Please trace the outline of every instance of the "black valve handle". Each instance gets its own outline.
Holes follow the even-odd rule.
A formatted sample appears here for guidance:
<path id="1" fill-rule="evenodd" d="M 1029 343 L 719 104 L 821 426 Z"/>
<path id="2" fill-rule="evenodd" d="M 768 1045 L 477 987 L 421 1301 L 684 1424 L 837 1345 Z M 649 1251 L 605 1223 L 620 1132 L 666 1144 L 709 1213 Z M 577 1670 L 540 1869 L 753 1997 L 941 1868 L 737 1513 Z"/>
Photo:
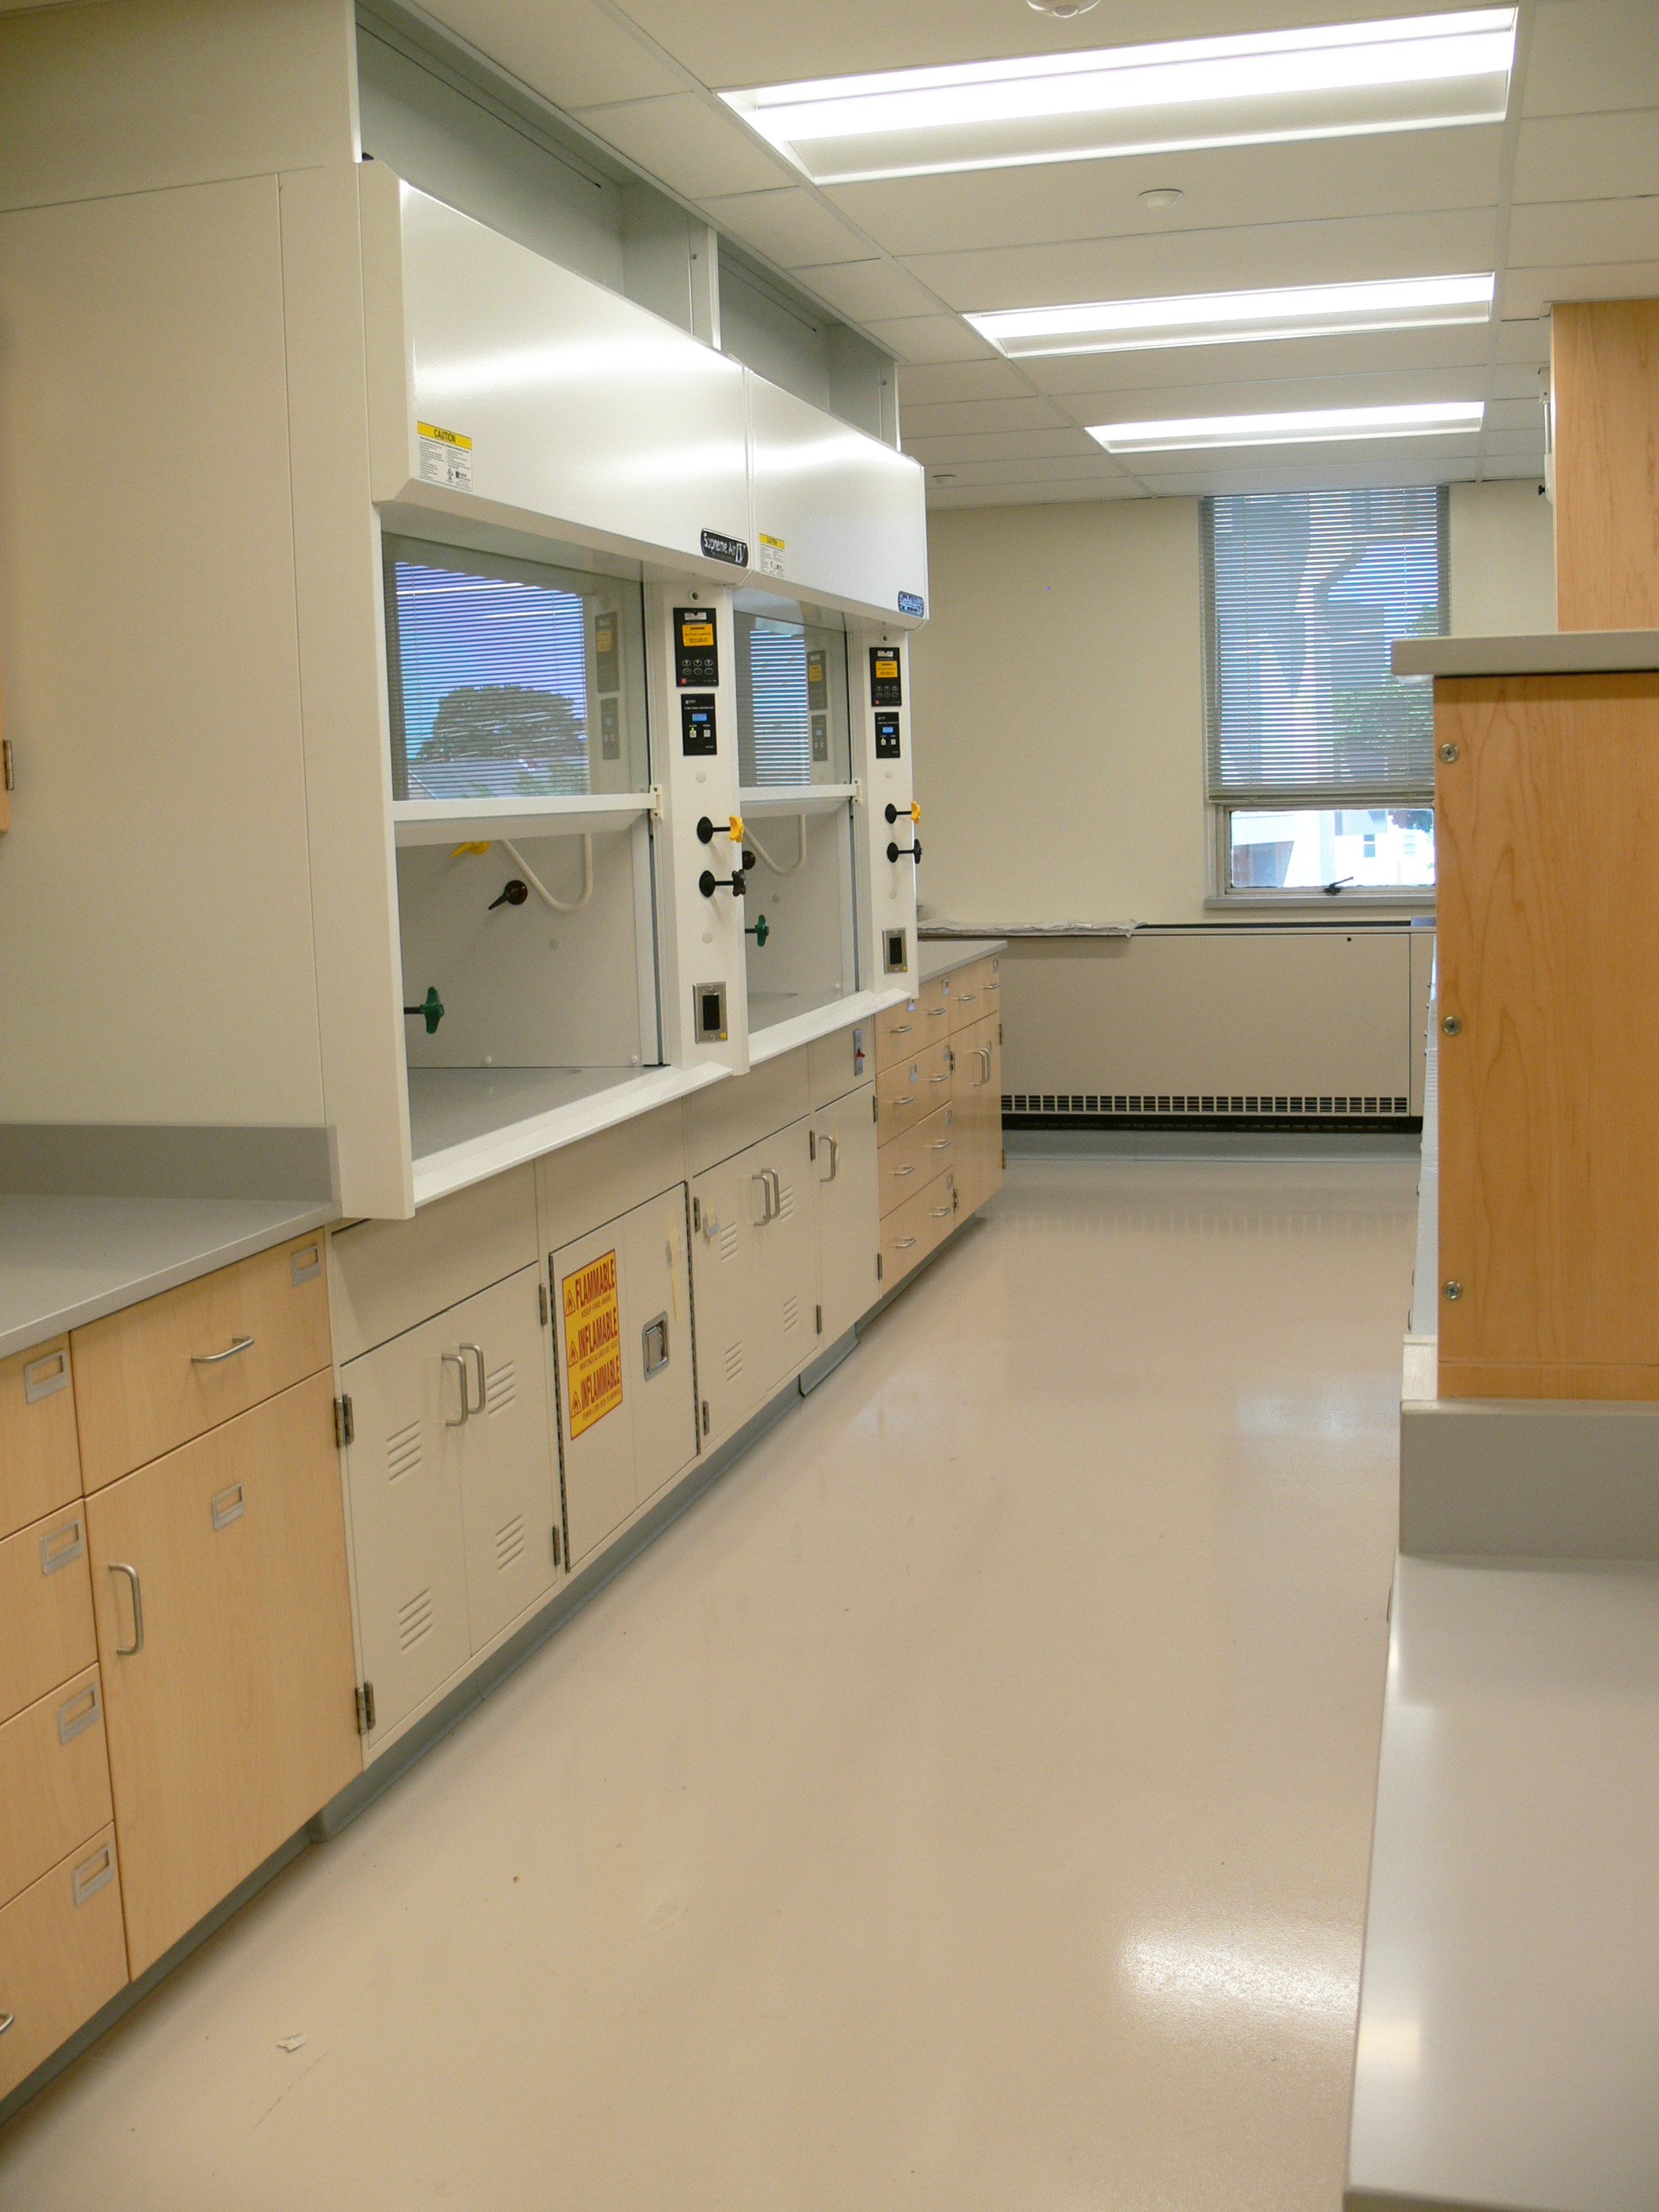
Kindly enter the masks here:
<path id="1" fill-rule="evenodd" d="M 508 880 L 497 898 L 490 903 L 489 911 L 493 911 L 505 905 L 515 906 L 521 906 L 526 902 L 530 895 L 528 886 L 522 879 L 515 878 Z"/>
<path id="2" fill-rule="evenodd" d="M 907 856 L 918 862 L 922 855 L 922 849 L 919 841 L 914 841 L 910 848 L 902 848 L 894 842 L 890 842 L 887 849 L 887 857 L 890 862 L 895 862 L 903 857 Z"/>
<path id="3" fill-rule="evenodd" d="M 699 876 L 698 889 L 705 898 L 712 898 L 718 888 L 729 887 L 734 898 L 741 899 L 745 896 L 746 882 L 741 869 L 734 871 L 729 879 L 716 878 L 711 871 L 706 870 Z"/>

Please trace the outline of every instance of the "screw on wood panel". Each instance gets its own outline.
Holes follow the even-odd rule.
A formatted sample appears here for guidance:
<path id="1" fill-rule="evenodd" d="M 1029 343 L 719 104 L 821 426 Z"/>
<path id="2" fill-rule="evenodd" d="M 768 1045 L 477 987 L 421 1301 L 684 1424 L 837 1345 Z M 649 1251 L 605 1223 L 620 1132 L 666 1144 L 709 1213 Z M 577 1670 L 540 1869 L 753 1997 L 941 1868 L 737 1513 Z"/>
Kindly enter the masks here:
<path id="1" fill-rule="evenodd" d="M 1439 757 L 1441 761 L 1448 765 L 1456 763 L 1460 757 L 1459 746 L 1452 743 L 1441 744 L 1439 749 Z"/>
<path id="2" fill-rule="evenodd" d="M 1463 1296 L 1463 1285 L 1455 1280 L 1449 1280 L 1443 1285 L 1443 1295 L 1448 1302 L 1456 1302 Z"/>
<path id="3" fill-rule="evenodd" d="M 1447 1014 L 1443 1018 L 1441 1025 L 1443 1033 L 1449 1037 L 1455 1037 L 1462 1033 L 1463 1025 L 1461 1018 L 1454 1014 Z"/>

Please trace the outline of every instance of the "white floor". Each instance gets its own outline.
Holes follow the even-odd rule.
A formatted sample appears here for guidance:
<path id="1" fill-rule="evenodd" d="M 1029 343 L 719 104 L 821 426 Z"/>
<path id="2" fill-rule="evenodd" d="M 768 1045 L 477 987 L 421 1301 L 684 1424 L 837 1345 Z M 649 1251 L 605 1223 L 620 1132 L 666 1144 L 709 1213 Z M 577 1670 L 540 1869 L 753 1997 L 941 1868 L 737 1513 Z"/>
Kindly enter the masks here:
<path id="1" fill-rule="evenodd" d="M 1414 1226 L 1413 1162 L 1241 1165 L 1019 1160 L 998 1205 L 875 1325 L 856 1355 L 455 1733 L 342 1837 L 304 1857 L 0 2138 L 3 2212 L 1332 2212 L 1339 2204 L 1393 1535 L 1396 1404 Z"/>

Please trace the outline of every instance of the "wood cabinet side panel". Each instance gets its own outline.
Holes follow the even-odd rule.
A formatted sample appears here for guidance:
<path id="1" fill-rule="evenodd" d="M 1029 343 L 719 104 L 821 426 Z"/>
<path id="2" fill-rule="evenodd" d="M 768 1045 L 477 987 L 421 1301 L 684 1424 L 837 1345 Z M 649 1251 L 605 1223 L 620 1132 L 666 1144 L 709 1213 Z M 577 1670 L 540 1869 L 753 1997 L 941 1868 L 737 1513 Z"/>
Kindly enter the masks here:
<path id="1" fill-rule="evenodd" d="M 1642 628 L 1659 626 L 1659 300 L 1557 302 L 1552 315 L 1551 405 L 1554 425 L 1554 511 L 1559 626 L 1563 630 Z"/>
<path id="2" fill-rule="evenodd" d="M 74 1395 L 68 1338 L 60 1336 L 0 1363 L 0 1538 L 75 1499 L 81 1488 Z"/>

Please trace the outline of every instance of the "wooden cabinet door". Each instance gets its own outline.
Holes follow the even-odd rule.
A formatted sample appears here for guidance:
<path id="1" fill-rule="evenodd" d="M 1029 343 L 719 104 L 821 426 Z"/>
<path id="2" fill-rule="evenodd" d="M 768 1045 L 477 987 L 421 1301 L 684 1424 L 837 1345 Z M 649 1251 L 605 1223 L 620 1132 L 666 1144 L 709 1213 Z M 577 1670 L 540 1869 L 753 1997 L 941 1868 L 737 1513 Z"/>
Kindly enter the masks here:
<path id="1" fill-rule="evenodd" d="M 965 1215 L 980 1206 L 1001 1181 L 1000 1057 L 995 1018 L 980 1020 L 957 1037 L 956 1092 L 962 1139 L 956 1165 L 959 1210 Z"/>
<path id="2" fill-rule="evenodd" d="M 624 1343 L 625 1369 L 631 1369 L 634 1382 L 635 1503 L 642 1504 L 696 1458 L 697 1413 L 692 1341 L 687 1231 L 687 1192 L 683 1183 L 631 1212 L 622 1224 L 628 1332 Z"/>
<path id="3" fill-rule="evenodd" d="M 461 1500 L 471 1649 L 479 1650 L 552 1586 L 558 1576 L 552 1534 L 556 1516 L 554 1459 L 538 1266 L 533 1265 L 461 1304 L 448 1315 L 450 1333 L 465 1364 L 469 1409 L 459 1435 Z"/>
<path id="4" fill-rule="evenodd" d="M 755 1151 L 772 1185 L 771 1217 L 760 1226 L 756 1239 L 760 1262 L 760 1306 L 757 1332 L 760 1340 L 762 1399 L 798 1372 L 815 1354 L 819 1343 L 816 1325 L 818 1278 L 817 1172 L 813 1158 L 810 1121 L 802 1120 L 769 1139 Z"/>
<path id="5" fill-rule="evenodd" d="M 330 1376 L 323 1372 L 105 1489 L 87 1503 L 99 1649 L 130 1967 L 138 1975 L 360 1771 L 346 1546 Z"/>
<path id="6" fill-rule="evenodd" d="M 698 1390 L 709 1414 L 703 1433 L 705 1441 L 728 1434 L 759 1406 L 766 1384 L 767 1336 L 760 1242 L 771 1204 L 765 1169 L 765 1145 L 752 1147 L 697 1177 L 692 1185 L 695 1214 L 692 1246 Z"/>
<path id="7" fill-rule="evenodd" d="M 343 1365 L 340 1382 L 352 1403 L 353 1437 L 345 1456 L 352 1522 L 352 1552 L 365 1680 L 374 1686 L 375 1726 L 368 1738 L 371 1748 L 467 1662 L 470 1646 L 461 1503 L 460 1436 L 465 1420 L 466 1371 L 447 1315 L 440 1315 Z"/>
<path id="8" fill-rule="evenodd" d="M 845 1334 L 870 1307 L 881 1292 L 876 1266 L 880 1238 L 876 1135 L 870 1089 L 868 1085 L 815 1116 L 813 1124 L 819 1244 L 819 1296 L 823 1318 L 820 1344 L 826 1347 Z"/>

